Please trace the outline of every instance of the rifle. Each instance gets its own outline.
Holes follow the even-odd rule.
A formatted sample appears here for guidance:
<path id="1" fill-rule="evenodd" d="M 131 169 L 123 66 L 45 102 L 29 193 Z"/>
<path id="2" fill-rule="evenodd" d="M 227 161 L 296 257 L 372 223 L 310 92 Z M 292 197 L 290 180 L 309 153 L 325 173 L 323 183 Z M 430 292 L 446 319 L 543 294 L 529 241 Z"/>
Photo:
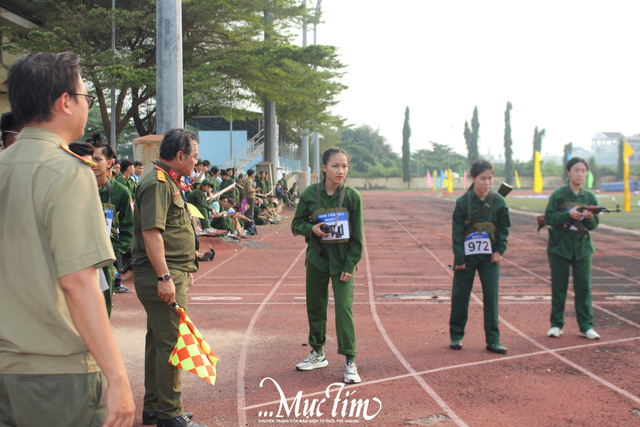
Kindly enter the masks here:
<path id="1" fill-rule="evenodd" d="M 603 212 L 608 213 L 621 212 L 619 205 L 616 205 L 616 209 L 615 210 L 611 210 L 605 207 L 599 206 L 591 206 L 587 207 L 583 206 L 577 208 L 578 211 L 582 213 L 583 212 L 587 211 L 592 213 L 593 214 L 599 214 Z"/>

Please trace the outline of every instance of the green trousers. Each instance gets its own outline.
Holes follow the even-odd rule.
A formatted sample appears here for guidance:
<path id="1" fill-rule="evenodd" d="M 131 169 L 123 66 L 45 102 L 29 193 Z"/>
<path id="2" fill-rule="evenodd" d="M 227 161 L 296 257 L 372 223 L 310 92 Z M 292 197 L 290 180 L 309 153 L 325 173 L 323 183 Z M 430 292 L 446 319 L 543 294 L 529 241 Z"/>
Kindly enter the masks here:
<path id="1" fill-rule="evenodd" d="M 338 347 L 338 353 L 347 356 L 356 356 L 356 337 L 353 313 L 353 276 L 346 283 L 340 280 L 341 273 L 332 275 L 327 271 L 319 270 L 307 261 L 306 270 L 306 292 L 307 312 L 309 324 L 309 334 L 308 341 L 310 346 L 316 350 L 322 349 L 326 343 L 327 321 L 327 312 L 329 297 L 329 281 L 331 280 L 333 289 L 335 305 L 335 318 Z"/>
<path id="2" fill-rule="evenodd" d="M 490 255 L 476 255 L 466 259 L 465 270 L 455 270 L 454 274 L 451 298 L 450 335 L 451 340 L 461 340 L 464 336 L 468 315 L 469 303 L 476 271 L 480 277 L 483 293 L 484 324 L 486 344 L 500 344 L 500 337 L 498 311 L 499 285 L 499 276 L 500 266 L 490 262 Z"/>
<path id="3" fill-rule="evenodd" d="M 110 289 L 103 291 L 104 296 L 107 310 L 109 317 L 110 317 L 112 309 L 114 288 L 115 282 L 115 267 L 111 264 L 103 268 L 103 271 Z"/>
<path id="4" fill-rule="evenodd" d="M 102 427 L 107 417 L 106 396 L 107 382 L 101 372 L 82 374 L 0 374 L 0 426 L 70 426 Z"/>
<path id="5" fill-rule="evenodd" d="M 224 216 L 220 217 L 217 217 L 212 219 L 211 224 L 212 227 L 220 230 L 235 231 L 233 225 L 233 219 L 228 216 Z"/>
<path id="6" fill-rule="evenodd" d="M 157 411 L 159 419 L 170 419 L 178 417 L 185 412 L 182 404 L 181 375 L 180 369 L 169 363 L 170 356 L 177 342 L 179 330 L 179 316 L 175 307 L 167 305 L 157 294 L 157 288 L 158 280 L 155 272 L 136 267 L 134 277 L 136 293 L 147 313 L 147 329 L 145 347 L 145 393 L 143 401 L 143 411 L 148 412 Z M 176 288 L 176 302 L 186 310 L 187 306 L 187 297 L 190 285 L 190 281 L 188 273 L 170 269 L 170 273 Z"/>
<path id="7" fill-rule="evenodd" d="M 593 327 L 593 314 L 591 288 L 591 255 L 578 260 L 574 259 L 568 259 L 554 253 L 548 252 L 548 256 L 551 272 L 552 306 L 550 321 L 552 327 L 563 328 L 565 323 L 564 314 L 568 287 L 570 266 L 573 270 L 573 284 L 575 296 L 575 310 L 580 331 L 584 332 Z"/>

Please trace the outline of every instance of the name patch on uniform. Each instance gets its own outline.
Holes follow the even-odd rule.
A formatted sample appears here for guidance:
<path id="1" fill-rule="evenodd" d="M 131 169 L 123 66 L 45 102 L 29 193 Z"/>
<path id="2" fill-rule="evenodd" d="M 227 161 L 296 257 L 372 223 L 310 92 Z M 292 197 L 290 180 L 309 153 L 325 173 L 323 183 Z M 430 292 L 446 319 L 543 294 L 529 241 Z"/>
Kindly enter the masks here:
<path id="1" fill-rule="evenodd" d="M 350 234 L 348 216 L 348 212 L 344 211 L 340 211 L 338 212 L 330 212 L 317 214 L 317 220 L 320 222 L 324 222 L 326 225 L 334 227 L 334 232 L 325 237 L 322 237 L 322 241 L 326 241 L 348 239 L 350 238 Z"/>
<path id="2" fill-rule="evenodd" d="M 109 234 L 111 234 L 112 230 L 113 221 L 114 215 L 114 210 L 109 208 L 105 208 L 105 213 L 107 224 L 107 229 Z"/>
<path id="3" fill-rule="evenodd" d="M 488 233 L 485 231 L 476 231 L 471 233 L 466 237 L 464 245 L 465 247 L 465 255 L 492 254 L 492 250 L 491 243 Z"/>

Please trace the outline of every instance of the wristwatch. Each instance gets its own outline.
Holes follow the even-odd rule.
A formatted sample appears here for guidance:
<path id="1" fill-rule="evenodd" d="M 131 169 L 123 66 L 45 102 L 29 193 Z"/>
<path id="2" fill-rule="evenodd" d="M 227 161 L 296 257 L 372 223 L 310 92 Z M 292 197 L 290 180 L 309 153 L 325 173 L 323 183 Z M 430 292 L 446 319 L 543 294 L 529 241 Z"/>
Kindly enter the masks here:
<path id="1" fill-rule="evenodd" d="M 166 282 L 170 280 L 171 280 L 171 278 L 170 273 L 165 273 L 165 274 L 159 277 L 158 276 L 158 281 L 161 281 Z"/>

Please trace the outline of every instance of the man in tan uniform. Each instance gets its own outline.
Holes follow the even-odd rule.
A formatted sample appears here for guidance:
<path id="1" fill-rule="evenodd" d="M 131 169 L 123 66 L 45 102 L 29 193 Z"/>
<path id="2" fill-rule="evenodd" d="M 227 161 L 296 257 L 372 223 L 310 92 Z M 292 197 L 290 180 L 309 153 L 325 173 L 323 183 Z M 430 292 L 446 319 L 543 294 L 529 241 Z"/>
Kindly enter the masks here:
<path id="1" fill-rule="evenodd" d="M 82 136 L 94 97 L 88 94 L 81 77 L 77 58 L 68 53 L 59 54 L 42 53 L 20 57 L 8 72 L 7 84 L 12 111 L 17 122 L 25 125 L 14 147 L 0 154 L 0 287 L 3 303 L 0 313 L 0 425 L 131 426 L 135 408 L 125 368 L 111 332 L 105 304 L 100 288 L 97 269 L 113 262 L 114 256 L 92 171 L 88 161 L 69 151 L 66 144 Z"/>
<path id="2" fill-rule="evenodd" d="M 159 151 L 160 160 L 154 164 L 154 170 L 143 174 L 136 192 L 132 253 L 135 269 L 134 281 L 137 295 L 147 313 L 147 332 L 145 346 L 145 393 L 142 417 L 143 423 L 169 427 L 199 427 L 183 409 L 181 387 L 181 371 L 169 363 L 169 358 L 178 338 L 179 316 L 177 310 L 171 306 L 175 301 L 186 310 L 188 293 L 193 274 L 198 268 L 196 256 L 196 238 L 184 193 L 187 188 L 181 178 L 190 174 L 196 164 L 198 153 L 198 138 L 193 132 L 181 129 L 171 129 L 164 135 Z"/>

